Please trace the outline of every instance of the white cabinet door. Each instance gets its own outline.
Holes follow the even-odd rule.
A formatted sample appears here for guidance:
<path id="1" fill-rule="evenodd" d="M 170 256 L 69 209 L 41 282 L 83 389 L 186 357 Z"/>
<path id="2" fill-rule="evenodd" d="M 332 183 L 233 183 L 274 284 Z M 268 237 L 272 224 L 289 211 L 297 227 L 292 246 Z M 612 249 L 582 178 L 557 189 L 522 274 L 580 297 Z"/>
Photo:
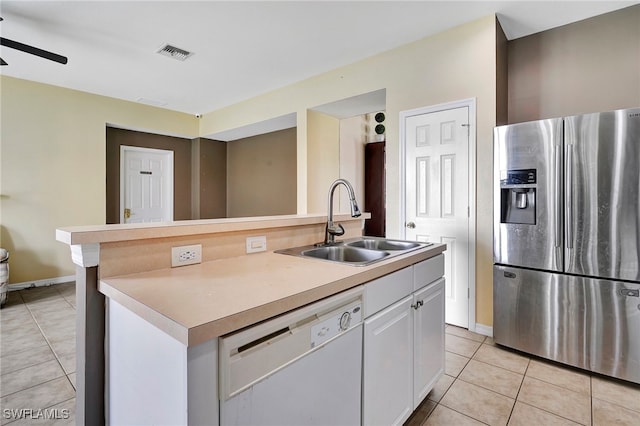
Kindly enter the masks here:
<path id="1" fill-rule="evenodd" d="M 413 352 L 413 321 L 411 304 L 413 297 L 408 296 L 366 320 L 364 330 L 363 397 L 363 424 L 368 426 L 387 425 L 400 425 L 409 417 L 413 410 L 413 364 L 412 360 Z"/>
<path id="2" fill-rule="evenodd" d="M 444 372 L 445 354 L 445 333 L 444 329 L 445 301 L 445 279 L 441 278 L 413 295 L 413 305 L 417 309 L 412 309 L 413 313 L 415 338 L 414 343 L 414 408 L 418 406 L 431 390 Z"/>

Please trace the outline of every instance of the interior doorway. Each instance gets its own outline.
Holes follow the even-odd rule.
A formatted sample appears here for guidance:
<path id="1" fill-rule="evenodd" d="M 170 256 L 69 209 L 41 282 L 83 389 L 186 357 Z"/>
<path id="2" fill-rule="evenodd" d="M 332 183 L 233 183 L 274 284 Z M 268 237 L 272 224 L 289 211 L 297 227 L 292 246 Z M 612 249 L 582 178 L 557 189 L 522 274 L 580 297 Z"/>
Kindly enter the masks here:
<path id="1" fill-rule="evenodd" d="M 401 235 L 410 240 L 428 241 L 446 244 L 445 261 L 446 298 L 445 322 L 475 331 L 475 184 L 475 99 L 461 101 L 400 112 L 400 130 L 404 177 L 402 192 L 404 197 Z"/>
<path id="2" fill-rule="evenodd" d="M 173 151 L 127 146 L 121 146 L 120 162 L 120 223 L 166 222 L 173 221 Z"/>

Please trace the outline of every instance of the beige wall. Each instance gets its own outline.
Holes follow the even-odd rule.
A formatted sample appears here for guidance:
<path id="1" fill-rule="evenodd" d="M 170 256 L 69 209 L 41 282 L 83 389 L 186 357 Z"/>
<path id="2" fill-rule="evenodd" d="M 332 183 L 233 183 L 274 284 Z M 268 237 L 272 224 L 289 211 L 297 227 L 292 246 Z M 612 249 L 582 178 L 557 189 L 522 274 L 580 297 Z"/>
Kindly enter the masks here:
<path id="1" fill-rule="evenodd" d="M 508 41 L 504 32 L 498 20 L 496 18 L 496 106 L 496 125 L 503 125 L 508 123 Z"/>
<path id="2" fill-rule="evenodd" d="M 68 247 L 55 241 L 55 229 L 63 226 L 105 223 L 105 200 L 106 128 L 108 123 L 160 133 L 197 137 L 198 122 L 193 116 L 143 105 L 8 77 L 1 76 L 0 218 L 1 224 L 0 245 L 10 251 L 10 282 L 23 282 L 71 275 L 75 273 Z"/>
<path id="3" fill-rule="evenodd" d="M 354 188 L 355 196 L 362 210 L 364 203 L 364 144 L 367 139 L 370 125 L 368 115 L 363 115 L 340 119 L 315 111 L 307 110 L 307 135 L 308 163 L 307 204 L 309 213 L 327 213 L 328 190 L 333 181 L 338 177 L 348 180 Z M 341 184 L 334 193 L 334 213 L 350 213 L 350 205 L 347 192 Z"/>
<path id="4" fill-rule="evenodd" d="M 307 212 L 312 213 L 327 213 L 327 196 L 329 187 L 339 174 L 340 166 L 340 150 L 339 119 L 319 112 L 307 110 L 307 186 L 306 190 L 307 198 Z"/>
<path id="5" fill-rule="evenodd" d="M 508 44 L 509 84 L 509 106 L 508 119 L 510 123 L 640 106 L 640 4 L 631 7 L 512 41 Z"/>
<path id="6" fill-rule="evenodd" d="M 330 102 L 386 88 L 387 190 L 387 227 L 390 238 L 400 234 L 400 193 L 398 123 L 399 113 L 405 110 L 468 98 L 477 99 L 477 137 L 476 248 L 476 269 L 477 323 L 492 325 L 492 132 L 496 122 L 496 28 L 494 15 L 484 18 L 358 62 L 205 115 L 200 121 L 200 134 L 211 134 L 295 112 L 298 118 L 298 213 L 326 209 L 326 201 L 319 205 L 326 196 L 327 187 L 318 195 L 308 191 L 313 185 L 307 183 L 314 176 L 310 167 L 317 167 L 307 161 L 313 148 L 309 143 L 308 120 L 307 110 Z M 331 164 L 334 175 L 325 179 L 329 180 L 339 177 L 335 165 Z"/>
<path id="7" fill-rule="evenodd" d="M 353 186 L 357 201 L 361 210 L 364 211 L 364 188 L 365 184 L 364 167 L 364 147 L 369 137 L 370 120 L 375 123 L 371 114 L 366 114 L 339 120 L 339 127 L 340 153 L 340 177 L 349 181 Z M 347 191 L 340 185 L 340 201 L 336 211 L 350 213 L 350 205 Z"/>
<path id="8" fill-rule="evenodd" d="M 296 196 L 297 192 L 296 177 L 296 129 L 292 128 L 234 141 L 227 143 L 227 217 L 267 216 L 271 215 L 296 214 Z"/>

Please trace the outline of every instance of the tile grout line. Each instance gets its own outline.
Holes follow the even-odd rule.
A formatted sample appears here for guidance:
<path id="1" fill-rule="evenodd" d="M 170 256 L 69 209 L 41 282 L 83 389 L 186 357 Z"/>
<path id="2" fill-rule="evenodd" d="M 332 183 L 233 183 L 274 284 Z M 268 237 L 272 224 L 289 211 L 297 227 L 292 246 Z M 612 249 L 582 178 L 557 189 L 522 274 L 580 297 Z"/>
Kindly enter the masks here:
<path id="1" fill-rule="evenodd" d="M 528 358 L 527 365 L 524 372 L 523 373 L 522 380 L 519 387 L 518 388 L 511 411 L 507 420 L 507 425 L 511 419 L 511 418 L 515 409 L 515 405 L 519 402 L 518 398 L 524 384 L 524 381 L 531 362 L 531 358 Z"/>
<path id="2" fill-rule="evenodd" d="M 56 287 L 56 290 L 65 301 L 68 304 L 74 309 L 75 312 L 76 308 L 76 307 L 69 302 L 65 296 L 66 295 L 63 295 L 60 289 L 61 288 Z M 74 295 L 75 293 L 75 281 L 73 281 L 74 285 Z M 61 283 L 64 284 L 69 284 L 67 283 Z M 69 283 L 71 283 L 70 281 Z"/>
<path id="3" fill-rule="evenodd" d="M 574 423 L 578 425 L 583 425 L 583 424 L 575 420 L 568 418 L 564 416 L 547 410 L 536 406 L 526 402 L 518 401 L 519 403 L 536 409 L 560 418 L 564 420 L 566 420 L 572 423 Z"/>
<path id="4" fill-rule="evenodd" d="M 48 409 L 67 402 L 75 398 L 76 389 L 70 379 L 66 371 L 62 365 L 48 338 L 40 324 L 36 318 L 33 311 L 28 303 L 20 292 L 16 292 L 20 302 L 16 301 L 16 304 L 22 304 L 36 325 L 40 334 L 44 339 L 48 348 L 54 356 L 54 359 L 60 368 L 63 374 L 45 381 L 17 390 L 1 397 L 4 398 L 26 390 L 32 389 L 38 386 L 58 380 L 64 377 L 72 388 L 74 396 L 64 400 L 53 403 L 43 408 Z M 48 360 L 28 366 L 20 368 L 9 373 L 18 372 L 27 368 L 28 368 L 52 361 L 53 360 Z M 19 419 L 15 419 L 3 424 L 8 425 L 19 421 Z M 64 298 L 58 290 L 60 297 Z M 19 351 L 18 354 L 24 351 Z M 65 299 L 67 303 L 69 302 Z"/>
<path id="5" fill-rule="evenodd" d="M 23 391 L 28 390 L 33 388 L 59 379 L 66 376 L 64 373 L 63 375 L 46 380 L 40 383 L 35 384 L 18 390 L 16 391 L 2 396 L 2 398 L 6 398 L 7 397 Z M 44 407 L 47 408 L 49 407 Z"/>
<path id="6" fill-rule="evenodd" d="M 573 390 L 557 384 L 556 383 L 552 383 L 542 379 L 526 375 L 527 371 L 528 373 L 530 363 L 535 359 L 530 358 L 528 363 L 527 368 L 523 377 L 523 382 L 519 390 L 518 395 L 519 396 L 520 391 L 524 382 L 524 378 L 528 377 L 531 379 L 536 380 L 549 385 L 562 389 L 566 391 L 572 392 L 580 394 L 579 392 Z M 546 409 L 522 401 L 516 400 L 516 401 L 529 406 L 545 412 L 555 416 L 577 424 L 582 424 L 575 420 L 560 414 L 552 412 Z M 590 391 L 589 400 L 590 406 L 592 405 L 591 388 L 591 375 L 589 375 L 590 387 Z M 593 425 L 592 416 L 590 413 L 590 425 Z"/>
<path id="7" fill-rule="evenodd" d="M 518 402 L 559 417 L 566 420 L 576 423 L 575 421 L 564 416 L 557 414 L 536 406 L 520 401 L 518 398 L 524 384 L 524 380 L 527 376 L 530 364 L 533 359 L 527 356 L 527 366 L 522 376 L 522 380 L 518 388 L 518 391 L 515 398 L 513 398 L 514 402 L 508 419 L 507 424 L 511 419 L 515 405 Z M 458 376 L 453 379 L 455 380 L 441 399 L 441 401 L 454 383 L 459 380 L 465 383 L 472 384 L 473 386 L 473 383 L 468 382 L 461 378 L 460 375 L 468 365 L 480 348 L 486 341 L 486 336 L 485 338 L 479 347 L 474 352 L 472 356 L 463 368 Z M 571 391 L 572 390 L 556 384 L 555 383 L 551 383 L 541 379 L 536 379 L 548 384 Z M 474 419 L 474 420 L 481 421 L 466 414 L 460 412 L 444 405 L 442 405 L 458 413 Z M 474 385 L 493 392 L 499 395 L 501 394 L 492 390 L 478 385 Z M 512 371 L 502 367 L 487 363 L 484 363 L 508 371 Z M 457 337 L 464 338 L 471 341 L 475 341 L 475 340 L 452 334 Z M 590 424 L 593 425 L 593 417 L 591 413 L 590 416 L 591 421 Z M 590 404 L 592 404 L 593 399 L 590 394 Z M 591 385 L 591 374 L 590 377 L 590 387 Z M 483 361 L 474 360 L 481 363 Z M 590 391 L 592 393 L 591 388 Z M 507 397 L 506 395 L 502 395 Z"/>
<path id="8" fill-rule="evenodd" d="M 522 385 L 522 381 L 524 380 L 524 375 L 520 375 L 520 374 L 499 366 L 494 365 L 486 362 L 473 359 L 469 360 L 471 361 L 491 367 L 506 371 L 506 372 L 518 375 L 523 377 L 523 379 L 518 387 L 518 392 L 515 397 L 509 396 L 497 391 L 479 384 L 470 382 L 462 378 L 457 378 L 461 381 L 468 384 L 479 387 L 486 390 L 498 395 L 514 400 L 514 406 L 517 399 L 517 395 Z"/>
<path id="9" fill-rule="evenodd" d="M 590 401 L 589 399 L 590 405 L 590 417 L 591 423 L 590 421 L 591 426 L 593 426 L 594 421 L 593 402 L 593 377 L 590 373 L 589 377 L 589 381 Z"/>
<path id="10" fill-rule="evenodd" d="M 69 378 L 69 374 L 65 369 L 61 362 L 60 358 L 54 349 L 49 339 L 44 332 L 40 324 L 33 314 L 33 312 L 26 301 L 25 306 L 31 315 L 39 330 L 41 334 L 45 340 L 49 348 L 53 354 L 55 359 L 63 372 L 65 377 L 74 391 L 75 394 L 76 388 Z M 64 297 L 60 296 L 63 299 L 68 303 Z"/>
<path id="11" fill-rule="evenodd" d="M 51 351 L 63 374 L 62 375 L 28 387 L 24 388 L 3 396 L 1 397 L 4 398 L 17 393 L 23 391 L 57 380 L 64 377 L 72 388 L 74 392 L 74 397 L 61 401 L 55 403 L 43 408 L 47 409 L 74 399 L 76 392 L 76 388 L 69 378 L 69 374 L 73 373 L 67 373 L 58 356 L 54 350 L 49 340 L 29 305 L 25 300 L 21 292 L 17 292 L 23 304 L 31 316 L 32 319 L 36 324 L 40 333 L 44 339 L 50 351 Z M 56 289 L 61 298 L 70 305 L 70 304 L 62 294 Z M 11 424 L 18 420 L 15 420 L 4 424 Z M 33 367 L 31 366 L 20 369 L 14 371 L 19 371 L 25 368 Z M 39 365 L 43 363 L 33 364 L 35 365 Z M 75 307 L 71 307 L 75 310 Z"/>
<path id="12" fill-rule="evenodd" d="M 616 406 L 616 407 L 631 411 L 638 414 L 640 417 L 640 408 L 638 409 L 627 407 L 629 406 L 619 404 L 619 403 L 604 399 L 592 396 L 591 395 L 591 400 L 593 403 L 593 399 L 597 399 L 602 402 L 604 402 L 608 404 Z M 640 388 L 637 389 L 640 390 Z M 595 376 L 590 376 L 593 377 Z"/>
<path id="13" fill-rule="evenodd" d="M 475 340 L 449 333 L 450 334 L 460 338 L 468 340 L 477 343 L 481 344 L 476 348 L 471 356 L 460 371 L 460 372 L 454 379 L 454 380 L 447 390 L 442 396 L 438 402 L 425 421 L 426 422 L 433 412 L 434 412 L 438 405 L 442 405 L 442 406 L 455 412 L 466 417 L 474 420 L 482 424 L 486 425 L 488 424 L 478 419 L 467 414 L 461 412 L 453 408 L 447 406 L 441 403 L 445 396 L 458 380 L 462 382 L 476 386 L 479 386 L 474 384 L 465 381 L 459 377 L 478 351 L 482 346 L 486 340 L 487 336 L 485 336 L 482 342 L 475 341 Z M 454 352 L 448 351 L 457 355 L 464 356 Z M 494 392 L 499 395 L 501 394 Z M 479 387 L 486 389 L 480 386 Z M 514 403 L 515 406 L 515 400 Z"/>
<path id="14" fill-rule="evenodd" d="M 74 397 L 63 400 L 42 408 L 44 410 L 49 409 L 57 405 L 59 405 L 75 399 L 75 395 Z M 37 385 L 32 386 L 21 390 L 26 390 L 47 383 L 51 382 L 60 378 L 60 377 L 50 380 L 46 381 Z M 3 424 L 3 426 L 5 426 L 12 423 L 20 421 L 20 419 L 15 419 L 13 420 L 12 420 L 8 423 Z M 18 392 L 14 392 L 14 393 L 8 395 L 12 395 Z"/>

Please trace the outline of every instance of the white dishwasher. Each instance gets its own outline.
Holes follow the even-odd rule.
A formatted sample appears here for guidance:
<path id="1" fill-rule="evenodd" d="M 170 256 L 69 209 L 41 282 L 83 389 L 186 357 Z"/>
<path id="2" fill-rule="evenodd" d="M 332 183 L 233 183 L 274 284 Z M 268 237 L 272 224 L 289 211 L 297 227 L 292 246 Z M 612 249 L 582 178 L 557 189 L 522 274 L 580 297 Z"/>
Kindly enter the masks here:
<path id="1" fill-rule="evenodd" d="M 361 425 L 362 331 L 362 299 L 363 287 L 360 286 L 235 333 L 220 338 L 219 357 L 220 409 L 220 425 Z"/>

